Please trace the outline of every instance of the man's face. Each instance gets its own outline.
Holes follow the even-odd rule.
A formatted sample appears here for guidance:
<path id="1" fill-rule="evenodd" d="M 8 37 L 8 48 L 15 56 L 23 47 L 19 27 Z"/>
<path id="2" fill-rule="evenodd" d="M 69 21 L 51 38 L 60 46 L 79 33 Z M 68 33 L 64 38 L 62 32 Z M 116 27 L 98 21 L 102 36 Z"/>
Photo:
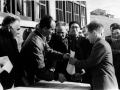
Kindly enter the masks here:
<path id="1" fill-rule="evenodd" d="M 52 20 L 51 23 L 51 27 L 47 30 L 46 31 L 46 37 L 51 38 L 52 33 L 56 30 L 55 29 L 56 25 L 54 20 Z"/>
<path id="2" fill-rule="evenodd" d="M 63 40 L 66 36 L 66 32 L 67 34 L 66 27 L 64 26 L 58 26 L 57 28 L 56 26 L 56 31 L 58 36 L 60 36 Z"/>
<path id="3" fill-rule="evenodd" d="M 90 42 L 90 43 L 94 43 L 95 39 L 95 35 L 94 32 L 89 32 L 87 29 L 87 37 Z"/>
<path id="4" fill-rule="evenodd" d="M 69 34 L 72 35 L 78 36 L 80 29 L 79 25 L 77 23 L 73 23 L 70 28 Z"/>
<path id="5" fill-rule="evenodd" d="M 17 19 L 14 23 L 10 24 L 10 28 L 11 34 L 12 34 L 14 38 L 20 35 L 20 23 Z"/>
<path id="6" fill-rule="evenodd" d="M 116 39 L 120 39 L 120 29 L 115 29 L 114 31 L 113 29 L 112 36 L 115 40 Z"/>

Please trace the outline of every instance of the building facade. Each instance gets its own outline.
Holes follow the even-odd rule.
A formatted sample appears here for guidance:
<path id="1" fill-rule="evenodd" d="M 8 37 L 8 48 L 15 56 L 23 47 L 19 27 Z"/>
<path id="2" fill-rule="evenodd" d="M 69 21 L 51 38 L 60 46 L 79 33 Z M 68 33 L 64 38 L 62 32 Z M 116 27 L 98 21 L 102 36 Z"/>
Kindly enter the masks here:
<path id="1" fill-rule="evenodd" d="M 76 1 L 72 0 L 74 1 L 69 0 L 65 1 L 66 0 L 61 1 L 63 0 L 58 1 L 60 0 L 0 0 L 0 25 L 4 17 L 10 13 L 12 13 L 19 16 L 21 19 L 21 27 L 23 32 L 26 29 L 35 29 L 36 25 L 45 14 L 48 14 L 52 16 L 54 20 L 59 21 L 64 21 L 68 23 L 71 21 L 78 21 L 80 23 L 81 27 L 83 27 L 88 23 L 87 20 L 87 8 L 86 1 Z"/>
<path id="2" fill-rule="evenodd" d="M 65 1 L 59 0 L 61 1 L 55 0 L 43 0 L 45 1 L 41 0 L 0 0 L 0 22 L 1 24 L 2 20 L 8 13 L 12 13 L 16 15 L 20 16 L 21 20 L 21 26 L 24 27 L 35 27 L 36 25 L 45 14 L 49 14 L 55 19 L 53 20 L 60 21 L 64 21 L 68 23 L 71 21 L 78 21 L 81 25 L 81 27 L 87 24 L 86 7 L 86 1 L 71 1 L 67 0 L 69 1 Z"/>

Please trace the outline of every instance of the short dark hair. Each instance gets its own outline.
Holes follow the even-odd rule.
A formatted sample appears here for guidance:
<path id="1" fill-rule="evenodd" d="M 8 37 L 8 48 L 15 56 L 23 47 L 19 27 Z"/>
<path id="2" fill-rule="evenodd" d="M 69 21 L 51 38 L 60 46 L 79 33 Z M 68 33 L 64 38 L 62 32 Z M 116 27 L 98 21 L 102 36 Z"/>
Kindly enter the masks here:
<path id="1" fill-rule="evenodd" d="M 12 23 L 16 21 L 16 20 L 20 21 L 20 18 L 18 16 L 10 14 L 11 15 L 6 16 L 3 20 L 2 23 L 2 27 L 7 26 Z"/>
<path id="2" fill-rule="evenodd" d="M 93 22 L 90 22 L 87 26 L 89 32 L 93 32 L 94 30 L 99 31 L 99 27 L 100 28 L 104 26 L 102 24 L 95 21 L 91 21 Z"/>
<path id="3" fill-rule="evenodd" d="M 116 29 L 120 29 L 120 25 L 117 23 L 113 23 L 110 25 L 111 26 L 109 27 L 113 29 L 110 31 L 114 31 Z"/>
<path id="4" fill-rule="evenodd" d="M 69 29 L 71 26 L 71 25 L 75 23 L 79 25 L 80 28 L 80 26 L 79 22 L 75 21 L 71 21 L 69 24 Z"/>
<path id="5" fill-rule="evenodd" d="M 39 25 L 42 30 L 45 26 L 47 29 L 51 28 L 51 21 L 54 19 L 49 15 L 44 15 L 43 19 L 42 17 L 39 24 L 41 25 Z"/>

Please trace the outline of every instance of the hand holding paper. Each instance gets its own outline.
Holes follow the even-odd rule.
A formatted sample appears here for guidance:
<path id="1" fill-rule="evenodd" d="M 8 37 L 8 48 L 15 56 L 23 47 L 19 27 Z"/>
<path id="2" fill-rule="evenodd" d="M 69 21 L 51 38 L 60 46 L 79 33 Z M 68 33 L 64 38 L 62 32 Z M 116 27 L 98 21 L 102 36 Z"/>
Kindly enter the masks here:
<path id="1" fill-rule="evenodd" d="M 4 66 L 2 68 L 2 69 L 7 71 L 9 74 L 11 70 L 12 70 L 13 66 L 8 57 L 9 56 L 2 56 L 4 57 L 0 57 L 0 65 Z"/>
<path id="2" fill-rule="evenodd" d="M 0 65 L 2 66 L 7 62 L 8 58 L 7 56 L 3 56 L 1 57 L 0 58 Z"/>
<path id="3" fill-rule="evenodd" d="M 75 52 L 71 50 L 70 51 L 70 57 L 73 57 L 74 59 L 75 53 Z"/>
<path id="4" fill-rule="evenodd" d="M 73 74 L 75 73 L 75 66 L 70 64 L 68 61 L 67 69 L 66 69 L 68 73 L 72 75 Z M 71 50 L 70 51 L 70 58 L 74 57 L 75 56 L 75 52 Z"/>
<path id="5" fill-rule="evenodd" d="M 68 53 L 67 53 L 63 55 L 64 60 L 65 59 L 69 59 L 70 58 L 70 54 Z"/>
<path id="6" fill-rule="evenodd" d="M 71 57 L 69 60 L 69 63 L 73 65 L 74 65 L 77 60 L 77 59 Z"/>

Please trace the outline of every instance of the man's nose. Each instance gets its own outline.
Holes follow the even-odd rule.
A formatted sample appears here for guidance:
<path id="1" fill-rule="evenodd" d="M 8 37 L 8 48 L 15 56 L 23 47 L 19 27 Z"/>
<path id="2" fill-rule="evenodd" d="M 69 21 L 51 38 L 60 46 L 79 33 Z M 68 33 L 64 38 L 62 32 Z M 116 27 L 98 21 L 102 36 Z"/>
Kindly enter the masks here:
<path id="1" fill-rule="evenodd" d="M 74 30 L 72 31 L 77 32 L 77 29 L 75 28 L 72 29 Z"/>

